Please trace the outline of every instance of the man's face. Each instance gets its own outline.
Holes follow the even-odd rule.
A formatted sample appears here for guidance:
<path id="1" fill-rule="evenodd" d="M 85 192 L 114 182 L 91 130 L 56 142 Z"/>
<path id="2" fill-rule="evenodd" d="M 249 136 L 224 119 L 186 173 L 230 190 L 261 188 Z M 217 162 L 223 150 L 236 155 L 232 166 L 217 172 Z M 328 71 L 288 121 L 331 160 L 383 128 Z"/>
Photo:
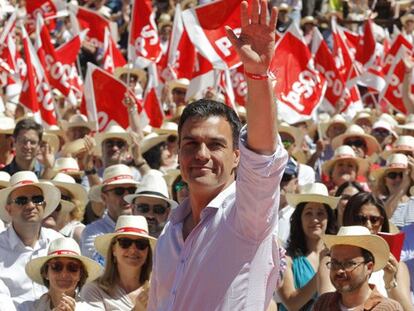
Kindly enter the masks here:
<path id="1" fill-rule="evenodd" d="M 342 264 L 346 267 L 336 268 L 332 267 L 330 271 L 330 278 L 332 283 L 339 293 L 349 293 L 357 291 L 368 281 L 370 275 L 373 271 L 373 262 L 364 263 L 364 260 L 361 249 L 358 247 L 347 245 L 337 245 L 331 248 L 331 262 L 336 266 L 336 264 Z"/>
<path id="2" fill-rule="evenodd" d="M 128 150 L 128 145 L 126 141 L 121 139 L 111 138 L 103 141 L 102 148 L 103 157 L 104 163 L 106 167 L 112 165 L 121 163 L 125 158 L 127 154 Z"/>
<path id="3" fill-rule="evenodd" d="M 160 198 L 150 197 L 136 197 L 133 202 L 132 214 L 137 215 L 144 216 L 148 222 L 149 230 L 150 235 L 154 237 L 158 237 L 163 229 L 167 221 L 170 212 L 170 208 L 168 203 L 164 200 Z"/>
<path id="4" fill-rule="evenodd" d="M 124 197 L 129 194 L 133 194 L 136 189 L 136 185 L 132 184 L 117 184 L 115 185 L 110 185 L 103 187 L 101 196 L 103 200 L 108 211 L 109 216 L 115 221 L 117 220 L 119 216 L 124 215 L 131 215 L 132 212 L 131 205 L 124 200 Z"/>
<path id="5" fill-rule="evenodd" d="M 201 191 L 220 191 L 234 181 L 234 172 L 239 162 L 240 154 L 239 150 L 233 149 L 233 140 L 231 127 L 228 121 L 222 117 L 216 116 L 212 116 L 204 119 L 196 118 L 191 118 L 187 119 L 181 129 L 180 140 L 179 161 L 183 180 L 187 182 L 191 191 L 196 188 Z"/>
<path id="6" fill-rule="evenodd" d="M 345 124 L 341 123 L 334 123 L 330 125 L 326 131 L 326 134 L 327 138 L 331 140 L 336 137 L 342 134 L 346 131 L 347 128 Z"/>
<path id="7" fill-rule="evenodd" d="M 30 185 L 18 188 L 10 193 L 6 207 L 6 209 L 11 217 L 14 224 L 18 224 L 22 225 L 39 223 L 42 221 L 44 213 L 45 203 L 42 198 L 43 198 L 43 194 L 41 189 L 35 186 Z M 38 203 L 42 201 L 44 203 Z"/>
<path id="8" fill-rule="evenodd" d="M 185 99 L 186 91 L 188 91 L 184 88 L 179 88 L 177 87 L 172 90 L 172 99 L 173 101 L 177 106 L 182 105 L 185 103 Z"/>
<path id="9" fill-rule="evenodd" d="M 19 131 L 18 135 L 15 140 L 16 159 L 22 161 L 32 161 L 36 156 L 39 150 L 40 146 L 40 142 L 38 134 L 35 130 L 29 129 L 31 130 L 23 130 Z"/>

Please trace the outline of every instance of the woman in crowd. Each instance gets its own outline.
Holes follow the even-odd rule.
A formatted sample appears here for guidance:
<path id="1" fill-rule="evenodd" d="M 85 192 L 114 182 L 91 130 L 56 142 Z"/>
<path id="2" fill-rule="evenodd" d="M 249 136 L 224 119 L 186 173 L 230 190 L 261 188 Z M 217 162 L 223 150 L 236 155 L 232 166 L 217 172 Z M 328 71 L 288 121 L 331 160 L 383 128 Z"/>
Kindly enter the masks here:
<path id="1" fill-rule="evenodd" d="M 378 234 L 378 232 L 390 232 L 390 226 L 382 200 L 376 198 L 373 194 L 366 192 L 361 192 L 350 198 L 345 208 L 343 222 L 343 226 L 361 225 L 366 227 L 370 230 L 372 234 Z M 375 284 L 380 293 L 385 296 L 399 301 L 406 311 L 410 310 L 414 310 L 410 297 L 410 281 L 408 268 L 402 261 L 398 262 L 394 256 L 390 253 L 388 263 L 385 268 L 372 274 L 370 280 L 371 283 Z"/>
<path id="2" fill-rule="evenodd" d="M 106 262 L 104 271 L 101 277 L 83 288 L 81 294 L 82 299 L 91 307 L 101 310 L 133 310 L 135 311 L 146 310 L 148 298 L 149 287 L 148 283 L 152 267 L 152 257 L 156 239 L 148 235 L 148 225 L 144 216 L 136 216 L 124 215 L 119 217 L 116 225 L 115 232 L 97 237 L 95 241 L 95 246 L 98 252 L 105 256 Z"/>
<path id="3" fill-rule="evenodd" d="M 344 182 L 341 186 L 339 186 L 335 194 L 335 197 L 340 197 L 340 201 L 339 202 L 336 211 L 338 228 L 342 226 L 343 213 L 346 205 L 350 197 L 351 197 L 357 193 L 361 192 L 365 192 L 362 186 L 358 183 L 354 181 L 346 181 L 348 182 Z"/>
<path id="4" fill-rule="evenodd" d="M 100 273 L 100 267 L 98 263 L 86 257 L 80 255 L 80 249 L 76 241 L 70 238 L 66 238 L 62 237 L 51 242 L 48 251 L 48 255 L 34 259 L 28 262 L 26 266 L 26 274 L 35 282 L 44 285 L 48 288 L 48 292 L 43 295 L 29 307 L 28 310 L 42 311 L 55 310 L 63 310 L 67 311 L 72 310 L 90 310 L 87 305 L 81 302 L 78 294 L 83 285 L 97 277 Z"/>
<path id="5" fill-rule="evenodd" d="M 326 233 L 331 234 L 336 234 L 336 222 L 333 210 L 338 204 L 339 199 L 328 195 L 328 191 L 325 185 L 320 183 L 315 183 L 306 185 L 300 188 L 300 194 L 287 194 L 287 200 L 290 206 L 296 207 L 291 217 L 291 226 L 287 249 L 287 266 L 282 285 L 278 291 L 278 295 L 284 305 L 280 306 L 279 310 L 310 310 L 317 297 L 317 284 L 318 274 L 328 274 L 326 267 L 320 263 L 323 257 L 323 253 L 325 248 L 321 237 Z"/>

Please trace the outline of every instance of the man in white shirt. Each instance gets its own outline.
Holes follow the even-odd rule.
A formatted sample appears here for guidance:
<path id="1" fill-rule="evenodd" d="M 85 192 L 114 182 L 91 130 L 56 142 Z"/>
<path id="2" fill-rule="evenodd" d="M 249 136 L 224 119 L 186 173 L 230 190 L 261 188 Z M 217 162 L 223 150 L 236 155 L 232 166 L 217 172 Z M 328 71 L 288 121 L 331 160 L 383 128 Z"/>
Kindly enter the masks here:
<path id="1" fill-rule="evenodd" d="M 46 256 L 48 247 L 51 241 L 62 236 L 54 230 L 41 227 L 42 220 L 54 211 L 59 203 L 61 195 L 59 190 L 54 185 L 43 182 L 39 182 L 35 174 L 30 171 L 20 171 L 11 176 L 10 182 L 10 186 L 4 189 L 0 190 L 0 218 L 6 222 L 11 222 L 10 226 L 0 234 L 0 279 L 8 289 L 7 293 L 2 292 L 2 287 L 0 287 L 0 295 L 10 295 L 13 302 L 17 310 L 30 310 L 25 306 L 25 302 L 34 301 L 47 291 L 47 288 L 31 281 L 25 272 L 25 265 L 31 259 L 42 256 Z"/>

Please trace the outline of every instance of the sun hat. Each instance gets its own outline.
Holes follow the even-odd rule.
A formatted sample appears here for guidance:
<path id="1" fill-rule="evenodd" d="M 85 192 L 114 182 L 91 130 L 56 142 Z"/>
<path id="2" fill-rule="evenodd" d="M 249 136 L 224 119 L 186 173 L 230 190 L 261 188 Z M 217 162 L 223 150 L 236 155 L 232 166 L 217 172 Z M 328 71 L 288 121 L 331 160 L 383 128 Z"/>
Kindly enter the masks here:
<path id="1" fill-rule="evenodd" d="M 332 140 L 332 147 L 335 149 L 343 145 L 345 140 L 350 137 L 358 137 L 362 139 L 366 142 L 367 148 L 367 155 L 369 156 L 376 152 L 380 152 L 381 148 L 375 137 L 371 135 L 365 133 L 365 131 L 359 126 L 355 124 L 351 124 L 348 128 L 345 133 L 342 134 L 336 137 Z"/>
<path id="2" fill-rule="evenodd" d="M 168 121 L 164 121 L 161 126 L 160 128 L 152 128 L 153 131 L 158 134 L 161 135 L 165 134 L 178 136 L 178 124 L 174 122 Z"/>
<path id="3" fill-rule="evenodd" d="M 286 194 L 286 199 L 290 206 L 295 207 L 300 203 L 309 202 L 315 202 L 329 205 L 332 209 L 336 209 L 338 203 L 340 199 L 339 197 L 330 196 L 327 188 L 324 184 L 315 182 L 317 183 L 312 183 L 301 186 L 299 186 L 299 193 L 290 193 Z"/>
<path id="4" fill-rule="evenodd" d="M 278 128 L 279 133 L 286 133 L 289 135 L 293 138 L 294 138 L 296 145 L 301 146 L 302 143 L 304 138 L 304 135 L 301 130 L 293 126 L 292 126 L 285 122 L 281 122 Z"/>
<path id="5" fill-rule="evenodd" d="M 101 132 L 95 135 L 96 146 L 100 149 L 102 144 L 105 140 L 113 138 L 114 139 L 120 139 L 126 141 L 129 146 L 131 143 L 131 139 L 129 133 L 123 128 L 119 125 L 115 123 L 113 123 L 108 126 L 104 132 Z"/>
<path id="6" fill-rule="evenodd" d="M 326 134 L 330 126 L 334 125 L 335 124 L 343 124 L 347 129 L 348 125 L 348 124 L 345 118 L 340 114 L 336 114 L 326 122 L 321 122 L 319 127 L 321 132 L 320 134 L 324 139 L 326 136 Z"/>
<path id="7" fill-rule="evenodd" d="M 82 176 L 84 172 L 80 170 L 78 163 L 74 158 L 70 157 L 62 157 L 57 159 L 56 158 L 54 165 L 52 169 L 56 174 L 59 173 L 64 173 L 71 176 L 77 176 L 75 177 Z"/>
<path id="8" fill-rule="evenodd" d="M 92 187 L 89 192 L 89 198 L 93 201 L 99 202 L 103 202 L 101 198 L 102 188 L 109 185 L 121 185 L 128 184 L 137 185 L 139 184 L 133 177 L 131 169 L 127 166 L 123 164 L 116 164 L 111 166 L 110 166 L 105 169 L 103 175 L 103 180 L 101 184 Z"/>
<path id="9" fill-rule="evenodd" d="M 286 3 L 282 3 L 278 6 L 278 10 L 279 12 L 284 11 L 289 12 L 291 11 L 291 7 Z"/>
<path id="10" fill-rule="evenodd" d="M 81 206 L 85 206 L 88 200 L 87 193 L 84 187 L 76 182 L 74 178 L 64 173 L 59 173 L 50 181 L 57 187 L 62 188 L 70 192 L 74 200 L 79 201 Z M 74 206 L 74 203 L 63 200 L 61 200 L 62 207 L 67 210 L 66 207 L 70 207 L 67 203 L 71 203 L 73 205 L 72 210 Z"/>
<path id="11" fill-rule="evenodd" d="M 0 186 L 1 188 L 5 188 L 9 186 L 10 178 L 11 177 L 9 173 L 2 171 L 0 171 Z"/>
<path id="12" fill-rule="evenodd" d="M 374 119 L 372 113 L 368 113 L 370 112 L 363 110 L 358 112 L 357 112 L 355 116 L 353 117 L 352 122 L 356 124 L 356 120 L 357 121 L 361 119 L 367 119 L 372 123 L 370 124 L 374 124 Z"/>
<path id="13" fill-rule="evenodd" d="M 149 235 L 148 224 L 146 218 L 142 216 L 134 215 L 122 215 L 118 217 L 118 218 L 114 232 L 102 235 L 96 237 L 94 243 L 96 249 L 102 256 L 106 257 L 108 250 L 111 245 L 112 239 L 118 236 L 127 235 L 131 235 L 148 239 L 152 250 L 154 252 L 157 239 Z"/>
<path id="14" fill-rule="evenodd" d="M 329 176 L 334 166 L 337 162 L 341 160 L 348 159 L 355 161 L 358 167 L 358 175 L 364 175 L 368 170 L 370 165 L 368 160 L 356 156 L 355 152 L 350 146 L 344 145 L 339 147 L 335 150 L 333 158 L 323 163 L 322 168 L 323 173 Z"/>
<path id="15" fill-rule="evenodd" d="M 135 194 L 126 195 L 124 198 L 125 201 L 131 204 L 135 198 L 142 197 L 147 197 L 158 198 L 163 200 L 168 203 L 170 208 L 173 209 L 177 207 L 178 203 L 170 199 L 168 189 L 167 183 L 163 177 L 163 173 L 157 170 L 152 169 L 145 174 L 136 190 Z"/>
<path id="16" fill-rule="evenodd" d="M 372 127 L 372 130 L 379 129 L 384 129 L 391 133 L 396 139 L 398 136 L 398 134 L 394 131 L 393 126 L 387 121 L 383 120 L 379 120 L 375 122 Z"/>
<path id="17" fill-rule="evenodd" d="M 116 67 L 114 71 L 114 76 L 119 79 L 121 76 L 125 74 L 128 75 L 128 74 L 137 76 L 137 81 L 144 87 L 147 81 L 147 73 L 143 70 L 138 68 L 134 68 L 130 66 L 125 66 L 123 67 Z"/>
<path id="18" fill-rule="evenodd" d="M 61 237 L 51 242 L 49 246 L 47 256 L 38 257 L 29 261 L 26 265 L 25 269 L 28 276 L 35 282 L 39 284 L 44 285 L 42 276 L 40 271 L 43 265 L 51 259 L 56 258 L 71 258 L 79 260 L 82 263 L 88 274 L 87 282 L 92 281 L 101 275 L 102 270 L 101 266 L 97 262 L 82 255 L 78 243 L 74 239 L 66 237 Z"/>
<path id="19" fill-rule="evenodd" d="M 45 200 L 45 205 L 43 218 L 45 218 L 53 212 L 56 208 L 60 202 L 61 195 L 59 189 L 49 183 L 43 181 L 39 181 L 36 175 L 31 171 L 19 171 L 12 175 L 10 179 L 10 183 L 8 187 L 0 190 L 0 219 L 6 222 L 10 222 L 12 220 L 5 208 L 9 195 L 15 190 L 22 187 L 29 186 L 35 186 L 41 189 Z"/>
<path id="20" fill-rule="evenodd" d="M 386 161 L 386 165 L 376 170 L 371 172 L 371 177 L 377 181 L 377 182 L 381 182 L 382 177 L 390 171 L 404 171 L 408 169 L 408 159 L 406 155 L 399 153 L 390 154 Z"/>
<path id="21" fill-rule="evenodd" d="M 81 114 L 74 114 L 68 119 L 70 120 L 61 120 L 60 123 L 63 130 L 66 131 L 71 128 L 76 127 L 84 127 L 88 128 L 92 131 L 96 130 L 97 126 L 96 122 L 94 121 L 88 121 L 88 119 L 85 115 Z"/>
<path id="22" fill-rule="evenodd" d="M 190 82 L 188 79 L 184 78 L 179 78 L 181 79 L 177 79 L 169 81 L 167 84 L 169 87 L 169 88 L 171 91 L 176 88 L 182 88 L 187 89 L 190 83 Z"/>
<path id="23" fill-rule="evenodd" d="M 12 135 L 16 124 L 14 119 L 3 115 L 1 115 L 0 118 L 0 134 L 5 134 Z"/>
<path id="24" fill-rule="evenodd" d="M 169 136 L 170 135 L 163 134 L 165 135 L 160 135 L 156 133 L 152 132 L 144 137 L 140 142 L 141 153 L 143 154 L 150 149 L 159 144 L 162 142 L 166 142 Z"/>
<path id="25" fill-rule="evenodd" d="M 78 154 L 86 151 L 85 140 L 84 138 L 80 138 L 73 141 L 69 142 L 67 142 L 62 148 L 61 153 L 66 156 L 74 156 L 78 155 Z M 95 142 L 94 138 L 90 137 L 92 143 Z M 100 146 L 99 146 L 95 143 L 96 148 L 100 148 Z"/>
<path id="26" fill-rule="evenodd" d="M 375 262 L 373 271 L 377 271 L 383 269 L 388 262 L 390 250 L 388 245 L 386 241 L 381 237 L 375 234 L 371 234 L 368 228 L 361 226 L 342 226 L 338 231 L 337 235 L 331 235 L 327 234 L 322 237 L 323 241 L 329 249 L 336 245 L 347 245 L 359 247 L 367 250 L 373 255 Z"/>
<path id="27" fill-rule="evenodd" d="M 400 17 L 401 22 L 403 25 L 407 23 L 409 21 L 414 21 L 414 14 L 410 13 L 406 14 L 404 14 L 404 15 Z"/>
<path id="28" fill-rule="evenodd" d="M 57 125 L 50 125 L 45 131 L 45 132 L 53 134 L 59 137 L 64 137 L 64 132 L 61 127 L 60 127 Z"/>
<path id="29" fill-rule="evenodd" d="M 413 136 L 405 135 L 401 135 L 395 142 L 390 150 L 386 150 L 380 154 L 383 159 L 387 159 L 390 155 L 394 153 L 407 152 L 413 152 L 414 154 L 414 138 Z"/>
<path id="30" fill-rule="evenodd" d="M 303 26 L 306 24 L 309 24 L 318 25 L 318 22 L 316 18 L 312 16 L 306 16 L 302 18 L 300 22 L 300 25 Z"/>
<path id="31" fill-rule="evenodd" d="M 42 141 L 48 143 L 54 153 L 58 152 L 59 150 L 60 144 L 59 137 L 56 135 L 52 133 L 48 132 L 43 132 L 42 137 Z"/>

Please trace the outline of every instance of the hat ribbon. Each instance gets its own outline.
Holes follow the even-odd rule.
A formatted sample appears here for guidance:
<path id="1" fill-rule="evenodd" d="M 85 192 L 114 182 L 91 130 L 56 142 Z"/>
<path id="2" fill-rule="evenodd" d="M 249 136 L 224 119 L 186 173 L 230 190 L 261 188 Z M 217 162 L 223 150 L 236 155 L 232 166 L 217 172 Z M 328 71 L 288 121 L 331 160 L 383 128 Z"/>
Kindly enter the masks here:
<path id="1" fill-rule="evenodd" d="M 80 255 L 76 252 L 71 250 L 58 250 L 56 251 L 55 251 L 51 253 L 49 253 L 49 257 L 51 255 L 74 255 L 78 256 Z"/>
<path id="2" fill-rule="evenodd" d="M 153 191 L 142 191 L 135 194 L 140 195 L 153 195 L 160 196 L 166 199 L 169 199 L 166 196 L 159 192 Z"/>
<path id="3" fill-rule="evenodd" d="M 111 178 L 109 178 L 103 181 L 103 184 L 107 184 L 114 181 L 122 179 L 131 179 L 131 180 L 133 179 L 132 175 L 123 174 L 125 175 L 121 175 L 115 176 Z"/>
<path id="4" fill-rule="evenodd" d="M 148 235 L 148 232 L 146 230 L 138 228 L 132 227 L 122 227 L 114 231 L 117 233 L 132 232 L 144 234 Z"/>

